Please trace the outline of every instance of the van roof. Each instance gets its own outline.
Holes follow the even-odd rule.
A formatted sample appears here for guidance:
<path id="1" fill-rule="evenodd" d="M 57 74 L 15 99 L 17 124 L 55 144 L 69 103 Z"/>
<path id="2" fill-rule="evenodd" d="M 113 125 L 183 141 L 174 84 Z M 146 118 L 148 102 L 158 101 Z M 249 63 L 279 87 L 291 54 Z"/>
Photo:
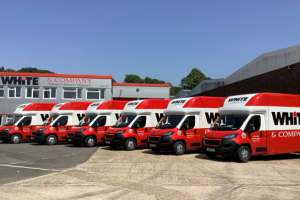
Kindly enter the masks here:
<path id="1" fill-rule="evenodd" d="M 270 106 L 289 107 L 300 107 L 300 95 L 287 94 L 273 93 L 260 93 L 256 94 L 251 98 L 249 100 L 245 105 L 248 106 Z"/>
<path id="2" fill-rule="evenodd" d="M 265 106 L 286 107 L 300 107 L 300 95 L 287 94 L 273 93 L 256 93 L 254 94 L 248 94 L 240 95 L 230 96 L 225 100 L 224 107 L 232 107 L 232 108 L 249 106 L 253 107 L 254 106 L 261 106 L 259 107 Z"/>
<path id="3" fill-rule="evenodd" d="M 24 106 L 23 111 L 49 111 L 57 104 L 53 102 L 49 103 L 32 103 L 25 105 L 25 108 Z"/>
<path id="4" fill-rule="evenodd" d="M 60 111 L 65 110 L 87 110 L 88 106 L 94 102 L 90 102 L 74 101 L 70 101 L 72 102 L 67 102 L 62 104 L 59 108 Z"/>
<path id="5" fill-rule="evenodd" d="M 142 110 L 146 110 L 161 109 L 166 109 L 170 100 L 168 99 L 143 99 L 145 100 L 140 100 L 130 101 L 126 104 L 123 112 L 145 112 Z"/>
<path id="6" fill-rule="evenodd" d="M 105 101 L 101 103 L 100 104 L 97 108 L 97 110 L 123 110 L 125 106 L 128 102 L 129 101 L 123 100 L 108 100 L 106 101 Z"/>
<path id="7" fill-rule="evenodd" d="M 222 107 L 225 99 L 224 97 L 216 97 L 200 96 L 196 96 L 198 97 L 195 97 L 181 98 L 171 100 L 166 111 L 164 112 L 169 113 L 175 113 L 173 112 L 183 113 L 198 112 L 201 110 L 199 109 L 208 108 L 217 108 Z"/>
<path id="8" fill-rule="evenodd" d="M 137 106 L 136 109 L 166 109 L 168 104 L 170 100 L 168 99 L 144 99 L 146 100 L 142 100 Z"/>
<path id="9" fill-rule="evenodd" d="M 198 97 L 193 97 L 189 98 L 183 106 L 183 108 L 218 108 L 222 106 L 223 106 L 225 98 L 223 97 L 216 97 L 200 96 L 196 96 Z"/>

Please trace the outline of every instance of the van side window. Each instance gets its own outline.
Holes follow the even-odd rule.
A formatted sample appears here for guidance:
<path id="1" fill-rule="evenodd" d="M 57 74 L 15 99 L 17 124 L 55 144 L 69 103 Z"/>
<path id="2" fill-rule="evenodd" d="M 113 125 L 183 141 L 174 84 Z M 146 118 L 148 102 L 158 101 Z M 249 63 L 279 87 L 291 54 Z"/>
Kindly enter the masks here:
<path id="1" fill-rule="evenodd" d="M 145 127 L 146 123 L 146 116 L 140 116 L 135 122 L 133 125 L 133 128 L 141 128 Z"/>
<path id="2" fill-rule="evenodd" d="M 260 130 L 261 124 L 261 117 L 258 115 L 256 115 L 252 117 L 249 121 L 246 128 L 248 131 L 250 127 L 254 127 L 252 131 L 256 131 Z"/>
<path id="3" fill-rule="evenodd" d="M 195 125 L 195 116 L 188 116 L 183 123 L 181 128 L 182 130 L 186 130 L 193 129 Z"/>
<path id="4" fill-rule="evenodd" d="M 97 118 L 93 125 L 97 127 L 102 126 L 104 126 L 106 123 L 106 116 L 99 116 L 101 117 Z"/>

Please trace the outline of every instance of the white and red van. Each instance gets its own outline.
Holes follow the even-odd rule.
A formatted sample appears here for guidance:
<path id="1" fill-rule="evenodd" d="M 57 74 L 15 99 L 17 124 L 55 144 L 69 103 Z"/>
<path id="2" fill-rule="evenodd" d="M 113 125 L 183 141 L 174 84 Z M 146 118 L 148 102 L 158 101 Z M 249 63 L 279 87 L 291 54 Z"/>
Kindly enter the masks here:
<path id="1" fill-rule="evenodd" d="M 211 127 L 211 125 L 218 116 L 218 108 L 222 106 L 224 102 L 225 98 L 221 97 L 214 97 L 198 96 L 200 97 L 195 97 L 175 99 L 170 102 L 167 108 L 164 112 L 164 116 L 156 128 L 152 130 L 148 138 L 148 147 L 152 149 L 154 152 L 158 153 L 162 150 L 166 151 L 170 151 L 177 155 L 185 154 L 185 151 L 201 150 L 202 146 L 202 141 L 204 136 L 205 130 Z"/>
<path id="2" fill-rule="evenodd" d="M 104 139 L 105 133 L 108 129 L 110 127 L 115 124 L 128 101 L 114 100 L 108 100 L 100 102 L 91 104 L 88 109 L 86 115 L 87 118 L 84 118 L 83 122 L 81 123 L 79 128 L 73 130 L 69 135 L 69 142 L 70 142 L 77 146 L 83 144 L 88 147 L 92 147 L 98 144 L 104 144 Z"/>
<path id="3" fill-rule="evenodd" d="M 257 94 L 252 94 L 233 96 L 228 97 L 225 102 L 223 107 L 219 109 L 220 116 L 215 122 L 210 130 L 207 131 L 204 140 L 205 151 L 209 158 L 218 155 L 225 157 L 233 157 L 242 162 L 248 162 L 252 156 L 266 155 L 283 154 L 300 151 L 300 95 L 269 93 L 259 93 Z"/>
<path id="4" fill-rule="evenodd" d="M 80 122 L 84 117 L 87 110 L 89 106 L 92 102 L 71 101 L 73 102 L 68 102 L 59 104 L 53 108 L 51 112 L 50 123 L 46 126 L 42 127 L 33 133 L 32 140 L 34 142 L 41 143 L 39 144 L 45 143 L 49 145 L 54 145 L 60 142 L 67 142 L 68 134 L 74 126 L 78 126 Z"/>
<path id="5" fill-rule="evenodd" d="M 17 107 L 14 112 L 14 116 L 12 120 L 0 128 L 0 140 L 13 143 L 28 142 L 31 140 L 32 132 L 36 131 L 39 127 L 43 125 L 50 115 L 50 112 L 57 103 L 30 103 L 26 104 L 23 104 Z"/>
<path id="6" fill-rule="evenodd" d="M 125 147 L 126 150 L 133 150 L 137 147 L 147 147 L 147 139 L 150 132 L 155 127 L 162 117 L 164 109 L 166 109 L 170 99 L 147 99 L 141 100 L 131 101 L 127 103 L 119 119 L 114 126 L 108 129 L 105 138 L 105 144 L 110 145 L 112 148 Z"/>

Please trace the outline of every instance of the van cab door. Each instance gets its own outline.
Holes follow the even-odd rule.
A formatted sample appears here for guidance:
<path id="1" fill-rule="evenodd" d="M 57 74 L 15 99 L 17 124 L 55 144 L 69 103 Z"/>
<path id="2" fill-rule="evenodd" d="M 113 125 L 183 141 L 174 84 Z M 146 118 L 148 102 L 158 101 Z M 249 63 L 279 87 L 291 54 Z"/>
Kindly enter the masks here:
<path id="1" fill-rule="evenodd" d="M 105 127 L 107 120 L 107 116 L 101 116 L 97 118 L 92 125 L 95 129 L 96 130 L 96 134 L 97 142 L 99 143 L 104 141 L 105 131 L 106 133 L 107 127 L 106 125 Z"/>
<path id="2" fill-rule="evenodd" d="M 67 125 L 69 120 L 69 116 L 65 115 L 67 116 L 62 116 L 56 121 L 55 125 L 57 128 L 58 132 L 58 136 L 59 140 L 66 139 L 68 132 Z"/>
<path id="3" fill-rule="evenodd" d="M 267 137 L 265 129 L 265 120 L 264 115 L 253 115 L 248 122 L 246 128 L 245 127 L 245 132 L 247 133 L 249 138 L 252 151 L 252 154 L 255 155 L 266 154 L 267 152 Z"/>
<path id="4" fill-rule="evenodd" d="M 28 140 L 31 138 L 32 130 L 33 127 L 31 126 L 32 118 L 31 116 L 27 116 L 29 117 L 24 117 L 22 121 L 19 123 L 21 123 L 20 126 L 22 137 L 23 139 Z"/>
<path id="5" fill-rule="evenodd" d="M 200 148 L 201 146 L 201 137 L 200 130 L 196 129 L 195 128 L 196 121 L 197 119 L 195 115 L 191 115 L 186 117 L 181 127 L 182 134 L 185 136 L 187 146 L 186 147 L 187 150 L 191 150 Z"/>
<path id="6" fill-rule="evenodd" d="M 147 129 L 149 128 L 145 128 L 147 120 L 147 116 L 143 115 L 145 116 L 139 116 L 136 120 L 132 126 L 132 127 L 135 131 L 137 138 L 137 144 L 140 145 L 146 145 L 147 140 L 149 132 L 151 132 Z"/>

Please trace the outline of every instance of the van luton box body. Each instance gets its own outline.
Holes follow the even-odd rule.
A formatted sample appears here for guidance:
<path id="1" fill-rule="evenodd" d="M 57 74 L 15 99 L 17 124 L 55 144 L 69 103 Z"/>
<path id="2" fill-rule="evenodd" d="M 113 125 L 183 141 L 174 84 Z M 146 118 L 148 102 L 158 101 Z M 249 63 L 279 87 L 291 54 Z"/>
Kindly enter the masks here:
<path id="1" fill-rule="evenodd" d="M 27 142 L 31 141 L 32 133 L 41 127 L 49 117 L 52 109 L 57 103 L 29 103 L 27 104 L 23 104 L 17 107 L 15 111 L 12 119 L 2 126 L 0 128 L 0 139 L 1 141 L 14 143 Z"/>
<path id="2" fill-rule="evenodd" d="M 75 145 L 75 146 L 84 145 L 88 147 L 92 147 L 98 144 L 103 144 L 104 140 L 105 134 L 108 128 L 115 124 L 124 108 L 124 107 L 128 101 L 114 100 L 105 100 L 107 101 L 98 102 L 91 104 L 88 109 L 85 117 L 81 122 L 79 126 L 71 128 L 73 129 L 68 133 L 69 138 L 69 142 Z"/>
<path id="3" fill-rule="evenodd" d="M 223 107 L 219 109 L 220 116 L 215 122 L 211 129 L 206 132 L 204 142 L 206 154 L 210 157 L 215 157 L 217 154 L 225 157 L 234 157 L 243 162 L 247 162 L 252 156 L 267 155 L 283 154 L 296 152 L 300 152 L 300 95 L 269 93 L 259 93 L 257 94 L 252 94 L 233 96 L 228 97 L 225 102 Z"/>
<path id="4" fill-rule="evenodd" d="M 73 102 L 69 102 L 58 104 L 52 108 L 48 124 L 40 128 L 32 134 L 32 141 L 41 144 L 45 143 L 49 145 L 57 144 L 59 142 L 67 142 L 68 134 L 74 126 L 78 126 L 80 122 L 84 117 L 87 109 L 92 102 L 71 101 Z"/>
<path id="5" fill-rule="evenodd" d="M 166 109 L 170 99 L 147 99 L 141 100 L 131 101 L 127 103 L 124 109 L 121 114 L 121 116 L 114 126 L 108 129 L 105 138 L 105 143 L 113 148 L 123 147 L 127 150 L 132 150 L 138 147 L 147 147 L 147 139 L 150 132 L 157 124 L 160 120 L 162 118 L 164 109 Z"/>
<path id="6" fill-rule="evenodd" d="M 218 115 L 218 108 L 222 106 L 224 102 L 225 98 L 221 97 L 214 97 L 198 96 L 200 97 L 195 97 L 175 99 L 170 102 L 167 108 L 164 112 L 164 116 L 156 128 L 152 130 L 148 138 L 148 147 L 152 149 L 154 152 L 158 153 L 161 151 L 170 151 L 178 155 L 185 153 L 184 151 L 201 150 L 202 146 L 202 142 L 204 135 L 205 130 L 209 128 L 214 121 Z"/>

